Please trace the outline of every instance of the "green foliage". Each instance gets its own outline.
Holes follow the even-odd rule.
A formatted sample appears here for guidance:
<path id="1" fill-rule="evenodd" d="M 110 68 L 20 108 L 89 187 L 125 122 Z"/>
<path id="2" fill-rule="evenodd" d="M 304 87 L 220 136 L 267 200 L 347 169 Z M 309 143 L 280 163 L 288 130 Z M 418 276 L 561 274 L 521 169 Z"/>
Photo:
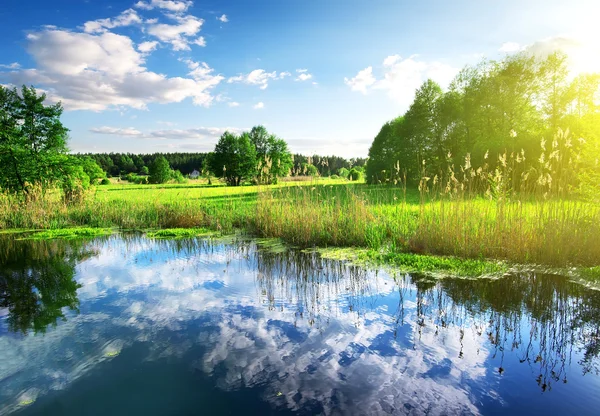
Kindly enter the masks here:
<path id="1" fill-rule="evenodd" d="M 510 56 L 501 61 L 485 61 L 474 67 L 467 67 L 458 74 L 445 93 L 431 80 L 426 81 L 416 92 L 413 103 L 403 116 L 384 124 L 371 145 L 366 172 L 367 183 L 399 183 L 419 184 L 422 177 L 432 177 L 447 173 L 451 169 L 458 173 L 460 166 L 469 154 L 471 165 L 480 166 L 496 162 L 503 155 L 525 154 L 519 166 L 512 170 L 512 186 L 519 185 L 526 172 L 539 173 L 540 158 L 545 151 L 538 145 L 543 138 L 550 144 L 561 127 L 572 138 L 558 148 L 566 162 L 571 158 L 568 187 L 581 188 L 581 193 L 594 194 L 598 175 L 597 155 L 600 148 L 600 103 L 598 95 L 600 80 L 600 74 L 581 75 L 569 80 L 565 55 L 554 53 L 542 59 L 525 54 Z M 586 145 L 579 141 L 580 136 L 586 140 Z"/>
<path id="2" fill-rule="evenodd" d="M 108 178 L 104 178 L 100 181 L 100 185 L 110 185 L 111 183 L 109 179 Z"/>
<path id="3" fill-rule="evenodd" d="M 245 181 L 251 179 L 255 176 L 257 163 L 256 150 L 252 142 L 248 133 L 244 133 L 239 136 L 229 132 L 225 132 L 221 137 L 215 148 L 211 161 L 211 170 L 216 176 L 224 178 L 229 186 L 239 186 Z"/>
<path id="4" fill-rule="evenodd" d="M 79 161 L 74 158 L 69 158 L 65 160 L 62 168 L 64 175 L 60 181 L 63 192 L 63 196 L 66 203 L 79 203 L 84 199 L 86 192 L 90 187 L 90 178 Z"/>
<path id="5" fill-rule="evenodd" d="M 140 170 L 140 174 L 143 175 L 149 175 L 149 168 L 147 166 L 143 166 Z"/>
<path id="6" fill-rule="evenodd" d="M 361 179 L 362 175 L 362 171 L 356 168 L 352 168 L 349 172 L 348 177 L 349 180 L 353 181 L 357 181 Z"/>
<path id="7" fill-rule="evenodd" d="M 170 166 L 166 158 L 161 155 L 154 160 L 150 166 L 149 171 L 150 174 L 149 179 L 150 183 L 158 184 L 162 184 L 167 182 L 171 179 L 172 175 Z"/>
<path id="8" fill-rule="evenodd" d="M 23 87 L 20 94 L 15 89 L 10 89 L 0 86 L 0 188 L 17 193 L 27 193 L 32 186 L 41 186 L 44 190 L 50 185 L 64 177 L 63 163 L 67 150 L 67 129 L 61 124 L 60 119 L 62 108 L 60 104 L 44 106 L 45 94 L 38 95 L 34 88 Z"/>
<path id="9" fill-rule="evenodd" d="M 312 164 L 308 163 L 306 163 L 302 165 L 302 174 L 314 177 L 319 176 L 319 172 L 317 168 Z"/>
<path id="10" fill-rule="evenodd" d="M 249 134 L 250 138 L 256 149 L 257 165 L 257 182 L 265 184 L 272 184 L 277 183 L 277 178 L 288 176 L 293 165 L 292 157 L 285 141 L 272 134 L 269 134 L 264 126 L 257 126 L 252 128 Z"/>
<path id="11" fill-rule="evenodd" d="M 89 157 L 84 157 L 79 159 L 79 163 L 80 163 L 85 173 L 89 178 L 91 184 L 95 184 L 106 178 L 106 174 L 98 164 L 95 160 Z"/>
<path id="12" fill-rule="evenodd" d="M 179 170 L 175 170 L 173 171 L 172 172 L 171 177 L 175 182 L 180 184 L 187 183 L 188 180 L 187 180 Z"/>
<path id="13" fill-rule="evenodd" d="M 339 178 L 340 177 L 346 179 L 347 179 L 350 172 L 348 169 L 344 168 L 340 168 L 338 171 Z"/>

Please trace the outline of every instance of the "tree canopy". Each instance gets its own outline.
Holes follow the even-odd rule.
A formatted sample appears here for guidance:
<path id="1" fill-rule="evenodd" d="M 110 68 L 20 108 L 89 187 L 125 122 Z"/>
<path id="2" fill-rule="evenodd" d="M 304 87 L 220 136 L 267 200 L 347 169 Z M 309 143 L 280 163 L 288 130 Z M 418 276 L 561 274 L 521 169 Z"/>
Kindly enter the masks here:
<path id="1" fill-rule="evenodd" d="M 578 152 L 583 138 L 587 141 L 587 151 L 581 152 L 582 164 L 594 165 L 598 153 L 589 149 L 600 148 L 600 74 L 582 74 L 575 77 L 569 77 L 566 56 L 559 53 L 552 54 L 542 59 L 521 52 L 500 61 L 483 61 L 479 65 L 462 69 L 445 93 L 433 80 L 428 80 L 416 91 L 414 100 L 404 115 L 384 124 L 370 147 L 366 175 L 368 183 L 390 183 L 405 175 L 407 180 L 414 183 L 419 181 L 425 168 L 429 173 L 438 173 L 453 165 L 460 166 L 468 154 L 474 166 L 484 165 L 486 154 L 494 162 L 500 155 L 522 153 L 527 157 L 522 166 L 527 169 L 537 163 L 543 152 L 540 144 L 543 139 L 552 142 L 559 129 L 568 131 L 573 140 L 567 142 L 574 152 Z"/>
<path id="2" fill-rule="evenodd" d="M 38 95 L 34 88 L 23 87 L 20 92 L 15 88 L 11 89 L 0 86 L 0 187 L 13 192 L 22 192 L 27 193 L 32 186 L 39 185 L 43 187 L 60 179 L 64 176 L 69 165 L 67 151 L 67 130 L 59 120 L 63 110 L 60 104 L 44 105 L 45 94 Z"/>

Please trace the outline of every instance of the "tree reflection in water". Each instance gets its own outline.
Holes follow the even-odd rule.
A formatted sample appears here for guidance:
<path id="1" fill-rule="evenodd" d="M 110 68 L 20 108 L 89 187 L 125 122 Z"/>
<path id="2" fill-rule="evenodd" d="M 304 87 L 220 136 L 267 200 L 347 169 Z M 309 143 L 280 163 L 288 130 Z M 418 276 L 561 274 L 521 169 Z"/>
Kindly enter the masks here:
<path id="1" fill-rule="evenodd" d="M 575 350 L 584 356 L 578 363 L 584 373 L 599 373 L 600 333 L 600 294 L 565 277 L 532 273 L 521 273 L 494 279 L 463 279 L 451 278 L 436 280 L 424 276 L 399 274 L 395 278 L 399 301 L 395 316 L 397 327 L 413 320 L 415 349 L 425 327 L 431 328 L 436 336 L 455 334 L 457 328 L 461 346 L 465 336 L 484 337 L 492 352 L 491 359 L 499 359 L 498 372 L 503 373 L 505 353 L 509 352 L 530 367 L 537 383 L 542 391 L 550 390 L 555 382 L 568 383 L 568 370 Z M 372 286 L 379 281 L 362 268 L 335 261 L 320 258 L 317 254 L 288 251 L 284 253 L 272 253 L 257 251 L 255 257 L 258 270 L 256 278 L 261 298 L 273 309 L 295 308 L 296 318 L 306 319 L 309 324 L 319 327 L 328 323 L 333 312 L 332 303 L 353 312 L 358 326 L 381 289 Z M 414 312 L 405 310 L 405 299 L 415 299 L 416 306 Z M 464 358 L 462 348 L 457 358 Z"/>
<path id="2" fill-rule="evenodd" d="M 78 261 L 90 255 L 82 241 L 67 244 L 63 241 L 19 241 L 13 236 L 4 236 L 0 241 L 0 307 L 8 310 L 7 320 L 10 331 L 24 333 L 31 331 L 45 333 L 48 325 L 56 325 L 57 319 L 65 319 L 63 308 L 77 311 L 79 303 L 76 291 L 80 286 L 75 279 L 75 266 Z"/>

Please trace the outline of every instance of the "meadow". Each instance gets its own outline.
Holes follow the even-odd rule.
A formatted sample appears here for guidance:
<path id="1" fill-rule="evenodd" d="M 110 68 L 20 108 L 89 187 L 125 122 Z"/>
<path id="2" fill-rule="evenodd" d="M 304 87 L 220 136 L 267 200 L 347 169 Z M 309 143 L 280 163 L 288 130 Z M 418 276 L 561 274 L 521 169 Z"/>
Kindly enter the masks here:
<path id="1" fill-rule="evenodd" d="M 539 197 L 495 198 L 464 193 L 446 195 L 431 188 L 412 189 L 401 185 L 375 185 L 324 178 L 314 178 L 309 180 L 282 182 L 277 185 L 229 187 L 195 180 L 187 184 L 143 185 L 113 184 L 96 187 L 81 203 L 67 204 L 57 195 L 50 193 L 18 202 L 4 194 L 0 199 L 0 229 L 36 229 L 57 230 L 71 227 L 112 228 L 127 230 L 149 230 L 181 228 L 226 233 L 241 231 L 256 236 L 278 238 L 298 247 L 352 247 L 363 248 L 392 263 L 403 253 L 444 255 L 477 260 L 490 259 L 510 262 L 565 267 L 576 266 L 591 267 L 600 265 L 600 208 L 597 204 L 576 199 Z"/>

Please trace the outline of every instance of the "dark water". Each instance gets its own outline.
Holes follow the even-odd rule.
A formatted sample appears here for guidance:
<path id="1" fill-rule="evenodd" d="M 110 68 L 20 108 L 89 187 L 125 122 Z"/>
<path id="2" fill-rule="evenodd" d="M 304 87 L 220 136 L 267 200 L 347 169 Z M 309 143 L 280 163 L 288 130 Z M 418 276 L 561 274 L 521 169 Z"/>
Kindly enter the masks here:
<path id="1" fill-rule="evenodd" d="M 438 282 L 415 276 L 376 273 L 297 251 L 274 252 L 251 241 L 211 242 L 204 240 L 156 241 L 134 236 L 104 238 L 92 241 L 29 242 L 0 237 L 0 414 L 52 415 L 387 414 L 599 414 L 600 404 L 600 293 L 557 276 L 522 274 L 495 280 L 444 279 Z"/>

